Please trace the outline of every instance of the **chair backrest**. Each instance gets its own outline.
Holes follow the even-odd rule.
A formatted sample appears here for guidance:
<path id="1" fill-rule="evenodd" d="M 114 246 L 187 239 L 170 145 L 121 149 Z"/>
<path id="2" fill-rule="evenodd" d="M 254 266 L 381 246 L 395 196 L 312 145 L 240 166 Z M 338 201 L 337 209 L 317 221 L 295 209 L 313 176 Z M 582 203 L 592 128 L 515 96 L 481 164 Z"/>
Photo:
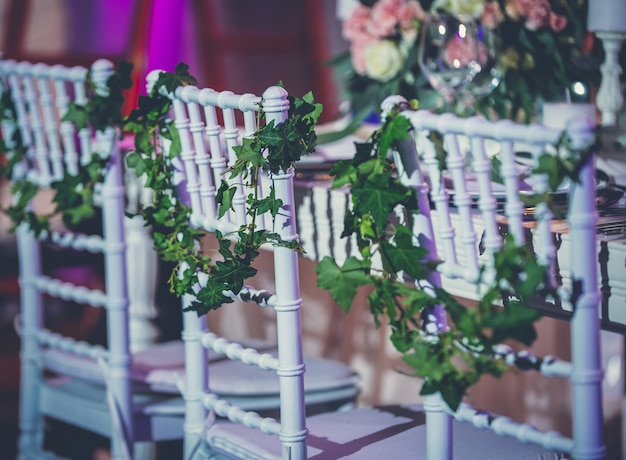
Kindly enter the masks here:
<path id="1" fill-rule="evenodd" d="M 274 309 L 277 323 L 278 356 L 260 352 L 219 337 L 206 330 L 206 318 L 193 311 L 185 311 L 183 320 L 186 355 L 186 379 L 185 398 L 187 402 L 185 451 L 186 459 L 199 443 L 208 410 L 218 415 L 280 437 L 284 450 L 292 452 L 295 459 L 305 456 L 304 369 L 301 337 L 300 314 L 301 304 L 297 253 L 283 245 L 272 247 L 276 283 L 274 293 L 244 286 L 241 292 L 227 292 L 227 295 Z M 170 95 L 173 104 L 174 122 L 180 137 L 182 168 L 190 209 L 190 225 L 206 232 L 232 232 L 251 223 L 253 218 L 246 212 L 246 201 L 251 193 L 266 196 L 273 187 L 275 198 L 283 202 L 274 219 L 264 216 L 256 221 L 257 229 L 275 232 L 284 241 L 297 240 L 292 168 L 262 175 L 258 183 L 249 175 L 225 173 L 238 160 L 233 147 L 242 145 L 242 136 L 251 136 L 257 129 L 259 110 L 264 111 L 266 123 L 280 124 L 287 120 L 289 105 L 287 92 L 281 87 L 270 87 L 259 97 L 249 94 L 238 95 L 228 91 L 221 92 L 189 86 L 180 86 Z M 280 422 L 240 408 L 210 393 L 211 375 L 206 357 L 208 349 L 228 357 L 278 374 L 280 381 Z M 235 187 L 231 210 L 219 217 L 216 190 L 224 180 Z M 183 299 L 183 306 L 189 306 L 195 298 L 186 294 Z M 209 256 L 217 252 L 204 249 Z M 237 235 L 232 233 L 232 240 L 237 241 Z M 155 73 L 147 76 L 154 81 Z M 243 132 L 238 127 L 243 122 Z"/>
<path id="2" fill-rule="evenodd" d="M 122 172 L 118 147 L 119 134 L 113 126 L 95 130 L 88 122 L 85 126 L 73 116 L 65 117 L 72 104 L 85 108 L 91 95 L 90 75 L 96 94 L 103 97 L 108 95 L 107 81 L 114 71 L 112 63 L 105 60 L 96 61 L 91 68 L 56 66 L 6 60 L 0 62 L 3 97 L 8 96 L 13 107 L 4 107 L 12 113 L 2 124 L 3 139 L 9 148 L 9 157 L 18 162 L 13 168 L 12 182 L 29 183 L 40 191 L 31 196 L 26 188 L 20 187 L 13 202 L 25 211 L 35 211 L 45 221 L 55 206 L 49 198 L 65 191 L 55 191 L 61 183 L 71 184 L 75 190 L 87 189 L 85 168 L 102 164 L 102 173 L 93 175 L 95 203 L 87 203 L 95 212 L 93 228 L 77 230 L 79 226 L 51 222 L 48 228 L 39 227 L 27 218 L 16 227 L 18 248 L 21 294 L 22 379 L 20 425 L 20 450 L 25 452 L 40 445 L 43 433 L 40 395 L 47 361 L 45 352 L 54 349 L 95 360 L 101 364 L 120 425 L 119 430 L 111 428 L 111 432 L 122 431 L 129 440 L 133 434 L 129 374 L 128 299 L 124 229 L 124 191 L 122 185 Z M 48 329 L 46 303 L 50 297 L 93 307 L 103 307 L 106 311 L 107 337 L 105 346 L 79 341 Z M 99 254 L 101 281 L 87 286 L 59 270 L 46 269 L 63 262 L 67 253 Z M 113 453 L 117 459 L 128 447 L 121 438 L 114 438 Z M 50 244 L 58 249 L 52 257 L 45 254 Z M 65 407 L 66 415 L 73 413 Z"/>
<path id="3" fill-rule="evenodd" d="M 418 192 L 419 212 L 413 220 L 413 232 L 429 251 L 429 258 L 441 261 L 432 282 L 461 297 L 479 299 L 480 295 L 476 285 L 488 278 L 493 266 L 493 256 L 503 247 L 503 233 L 511 234 L 517 245 L 532 245 L 539 263 L 548 267 L 548 280 L 559 293 L 554 299 L 541 299 L 539 307 L 546 308 L 544 301 L 551 300 L 554 310 L 571 312 L 571 363 L 552 358 L 543 359 L 502 346 L 497 348 L 509 365 L 536 370 L 547 376 L 565 377 L 572 382 L 573 440 L 555 433 L 545 433 L 502 417 L 476 410 L 463 403 L 453 415 L 457 419 L 551 449 L 570 453 L 575 458 L 603 458 L 601 381 L 602 377 L 599 340 L 600 297 L 597 274 L 596 227 L 597 221 L 594 157 L 594 123 L 584 118 L 572 119 L 568 124 L 569 151 L 591 149 L 564 190 L 551 191 L 547 174 L 535 172 L 542 154 L 565 155 L 568 149 L 564 144 L 557 148 L 563 132 L 537 124 L 523 125 L 507 121 L 489 121 L 479 117 L 459 118 L 450 114 L 434 114 L 424 110 L 405 110 L 400 113 L 410 121 L 411 140 L 404 142 L 395 154 L 401 180 Z M 428 396 L 426 401 L 429 459 L 451 458 L 449 410 L 437 402 L 438 396 Z M 520 195 L 540 195 L 548 193 L 554 201 L 567 196 L 566 209 L 563 200 L 560 205 L 567 216 L 556 219 L 551 207 L 543 201 L 536 205 L 531 217 Z M 401 97 L 390 97 L 383 104 L 383 113 L 389 112 L 395 105 L 405 103 Z M 569 271 L 559 273 L 557 256 L 569 260 Z M 435 321 L 439 328 L 447 328 L 445 315 L 441 314 Z M 525 165 L 519 165 L 519 151 L 530 153 Z M 555 233 L 560 233 L 564 243 L 557 254 Z M 441 168 L 441 146 L 445 152 L 445 168 Z M 494 164 L 497 172 L 501 179 L 494 180 Z"/>

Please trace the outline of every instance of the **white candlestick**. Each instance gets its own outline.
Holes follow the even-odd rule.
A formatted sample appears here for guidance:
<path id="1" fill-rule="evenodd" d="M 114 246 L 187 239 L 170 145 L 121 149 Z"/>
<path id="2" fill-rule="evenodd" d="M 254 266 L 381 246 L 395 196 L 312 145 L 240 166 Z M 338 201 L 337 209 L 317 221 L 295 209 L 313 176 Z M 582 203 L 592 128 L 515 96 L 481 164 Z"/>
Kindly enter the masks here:
<path id="1" fill-rule="evenodd" d="M 588 8 L 588 29 L 592 31 L 621 32 L 626 32 L 626 1 L 622 0 L 590 0 Z"/>
<path id="2" fill-rule="evenodd" d="M 596 119 L 596 108 L 594 104 L 576 103 L 544 103 L 542 113 L 542 123 L 546 126 L 556 129 L 563 130 L 566 128 L 568 123 L 572 118 L 580 116 L 585 116 L 595 123 Z"/>

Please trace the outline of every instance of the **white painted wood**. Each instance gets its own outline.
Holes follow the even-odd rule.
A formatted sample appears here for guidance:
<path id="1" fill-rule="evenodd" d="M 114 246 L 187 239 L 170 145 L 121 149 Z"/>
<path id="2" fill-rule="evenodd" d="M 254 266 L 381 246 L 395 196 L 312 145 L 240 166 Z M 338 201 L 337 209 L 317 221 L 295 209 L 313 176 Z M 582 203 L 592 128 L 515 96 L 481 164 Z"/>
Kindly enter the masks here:
<path id="1" fill-rule="evenodd" d="M 182 438 L 182 416 L 159 416 L 155 422 L 138 406 L 131 389 L 131 366 L 129 316 L 129 281 L 135 288 L 150 287 L 140 276 L 150 276 L 150 272 L 129 274 L 128 269 L 125 209 L 125 192 L 122 179 L 122 166 L 119 148 L 120 133 L 112 126 L 96 133 L 90 125 L 78 131 L 72 121 L 60 122 L 71 101 L 82 106 L 88 101 L 87 69 L 82 67 L 51 66 L 26 62 L 0 61 L 0 79 L 7 84 L 16 107 L 18 130 L 28 150 L 27 160 L 14 180 L 25 176 L 44 189 L 49 189 L 53 181 L 63 179 L 65 173 L 76 174 L 79 162 L 89 161 L 94 153 L 108 160 L 104 179 L 97 190 L 102 224 L 93 234 L 74 233 L 72 229 L 55 227 L 36 239 L 25 225 L 17 229 L 21 292 L 22 375 L 19 449 L 21 458 L 43 458 L 43 417 L 51 417 L 109 437 L 111 441 L 111 455 L 113 459 L 130 459 L 133 454 L 135 440 Z M 44 311 L 48 297 L 104 308 L 107 338 L 105 346 L 96 345 L 46 330 Z M 42 273 L 41 247 L 52 242 L 60 248 L 101 254 L 104 260 L 102 288 L 79 286 L 64 279 L 57 279 L 55 273 Z M 93 383 L 80 383 L 80 392 L 68 388 L 77 382 L 69 375 L 61 380 L 44 377 L 46 362 L 43 357 L 44 350 L 57 350 L 69 360 L 81 357 L 94 361 L 98 370 Z M 91 66 L 91 77 L 97 94 L 104 97 L 109 88 L 106 83 L 114 70 L 110 61 L 98 60 Z M 14 127 L 3 124 L 3 133 L 9 133 Z M 146 394 L 142 397 L 144 402 L 153 396 Z M 134 260 L 133 270 L 141 269 Z M 133 242 L 133 249 L 143 250 Z"/>
<path id="2" fill-rule="evenodd" d="M 521 228 L 520 207 L 517 190 L 513 185 L 514 150 L 512 143 L 529 143 L 536 162 L 541 153 L 550 151 L 549 144 L 556 141 L 561 132 L 540 126 L 516 125 L 510 122 L 491 122 L 478 118 L 462 119 L 449 115 L 435 115 L 425 111 L 407 112 L 402 114 L 410 119 L 417 141 L 413 155 L 408 148 L 400 152 L 403 158 L 424 152 L 424 163 L 428 170 L 438 224 L 434 237 L 442 242 L 444 265 L 439 271 L 445 277 L 459 277 L 471 284 L 475 281 L 474 274 L 480 264 L 489 263 L 489 254 L 498 249 L 502 242 L 498 229 L 497 207 L 490 174 L 491 166 L 484 147 L 485 140 L 492 139 L 500 142 L 499 154 L 504 168 L 503 175 L 508 178 L 506 211 L 512 218 L 509 222 L 518 241 L 525 241 L 526 232 Z M 536 443 L 548 449 L 570 452 L 574 458 L 603 458 L 605 451 L 602 439 L 601 375 L 599 343 L 599 314 L 600 296 L 598 287 L 595 255 L 597 218 L 595 194 L 594 163 L 593 156 L 580 170 L 578 182 L 570 183 L 568 219 L 569 233 L 576 255 L 572 259 L 572 278 L 580 282 L 581 294 L 577 301 L 572 322 L 572 365 L 559 364 L 556 371 L 546 371 L 550 375 L 565 375 L 570 378 L 573 388 L 572 402 L 574 415 L 572 440 L 553 434 L 544 434 L 505 419 L 487 418 L 466 407 L 453 414 L 457 420 L 473 420 L 477 426 L 484 425 L 497 433 L 515 437 L 521 441 Z M 555 274 L 556 250 L 550 225 L 552 214 L 548 208 L 539 209 L 533 243 L 540 260 Z M 434 154 L 434 148 L 424 141 L 432 129 L 444 135 L 448 155 L 447 165 L 452 171 L 455 211 L 451 210 Z M 484 255 L 479 258 L 476 238 L 466 232 L 467 228 L 474 230 L 472 213 L 467 213 L 469 201 L 465 157 L 471 163 L 471 172 L 477 176 L 477 200 L 482 219 Z M 441 425 L 432 431 L 427 417 L 427 442 L 439 443 L 427 448 L 427 459 L 451 459 L 451 434 L 440 434 Z M 575 119 L 567 128 L 575 149 L 590 146 L 593 139 L 593 125 L 586 119 Z M 536 193 L 548 192 L 547 177 L 535 173 L 531 185 Z M 459 151 L 456 139 L 460 135 L 469 137 L 471 147 L 467 156 Z M 460 228 L 452 225 L 452 212 L 460 222 Z M 453 244 L 459 229 L 459 244 Z M 408 158 L 409 163 L 414 165 L 414 158 Z"/>
<path id="3" fill-rule="evenodd" d="M 184 312 L 185 330 L 183 334 L 186 351 L 186 387 L 185 456 L 197 451 L 211 438 L 205 435 L 208 411 L 212 411 L 235 422 L 279 436 L 275 443 L 282 443 L 282 448 L 293 460 L 306 458 L 304 363 L 300 323 L 302 303 L 300 294 L 297 253 L 284 247 L 271 247 L 276 283 L 274 292 L 260 291 L 247 286 L 235 298 L 273 310 L 276 317 L 278 356 L 233 342 L 206 330 L 205 317 L 199 318 L 195 312 Z M 221 92 L 187 86 L 176 89 L 172 95 L 176 125 L 180 132 L 183 158 L 192 211 L 191 224 L 213 233 L 216 229 L 231 231 L 248 222 L 244 206 L 246 198 L 242 186 L 244 179 L 238 177 L 228 180 L 239 188 L 234 202 L 235 212 L 218 219 L 216 211 L 215 189 L 224 177 L 223 172 L 227 164 L 232 165 L 235 160 L 233 148 L 242 142 L 242 136 L 252 135 L 256 128 L 257 113 L 262 102 L 267 122 L 281 123 L 286 119 L 289 107 L 286 90 L 274 86 L 265 91 L 262 98 L 249 94 L 238 95 L 228 91 Z M 258 399 L 260 407 L 279 409 L 280 421 L 258 415 L 211 393 L 211 378 L 214 367 L 206 362 L 207 349 L 231 359 L 278 375 L 281 401 L 270 405 L 264 400 L 278 395 L 255 395 L 253 390 L 248 399 Z M 294 171 L 290 169 L 262 177 L 264 184 L 259 184 L 260 192 L 266 193 L 269 180 L 274 184 L 276 197 L 282 200 L 283 206 L 275 219 L 264 219 L 260 226 L 277 233 L 286 241 L 297 239 L 293 185 Z M 348 394 L 355 395 L 358 391 L 353 382 L 335 389 L 319 391 L 309 397 L 319 402 L 334 401 L 342 391 L 341 401 Z M 182 306 L 188 306 L 193 299 L 185 295 Z M 237 120 L 244 121 L 243 132 L 236 124 Z M 245 369 L 239 368 L 241 375 L 246 375 Z M 329 389 L 334 381 L 328 380 Z"/>

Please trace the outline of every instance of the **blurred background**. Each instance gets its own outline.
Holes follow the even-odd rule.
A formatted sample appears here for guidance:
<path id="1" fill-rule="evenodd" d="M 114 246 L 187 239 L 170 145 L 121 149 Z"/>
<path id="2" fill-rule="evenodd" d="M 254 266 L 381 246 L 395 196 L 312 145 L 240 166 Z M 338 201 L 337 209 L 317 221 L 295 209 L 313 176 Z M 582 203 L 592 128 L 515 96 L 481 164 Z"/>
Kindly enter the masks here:
<path id="1" fill-rule="evenodd" d="M 325 106 L 327 120 L 335 114 L 337 106 L 336 86 L 333 82 L 331 68 L 324 64 L 331 57 L 348 46 L 341 37 L 340 24 L 336 17 L 336 0 L 265 0 L 261 2 L 250 0 L 184 0 L 0 0 L 0 46 L 5 58 L 22 59 L 41 62 L 88 66 L 97 58 L 105 57 L 115 62 L 126 60 L 134 64 L 134 75 L 140 83 L 148 71 L 155 69 L 172 71 L 178 62 L 186 62 L 201 84 L 219 90 L 224 88 L 227 81 L 231 90 L 260 92 L 281 79 L 292 94 L 302 94 L 311 90 Z M 139 82 L 134 92 L 143 90 Z"/>

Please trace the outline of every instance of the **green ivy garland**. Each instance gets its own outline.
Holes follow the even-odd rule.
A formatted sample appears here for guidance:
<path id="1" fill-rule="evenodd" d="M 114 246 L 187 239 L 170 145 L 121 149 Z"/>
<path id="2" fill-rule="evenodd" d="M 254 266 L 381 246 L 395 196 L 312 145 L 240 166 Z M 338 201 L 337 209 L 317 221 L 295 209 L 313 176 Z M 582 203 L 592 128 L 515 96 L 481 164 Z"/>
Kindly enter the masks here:
<path id="1" fill-rule="evenodd" d="M 534 324 L 540 313 L 525 306 L 528 299 L 545 286 L 546 269 L 538 264 L 530 248 L 516 246 L 507 236 L 502 249 L 494 257 L 495 277 L 474 309 L 465 307 L 443 289 L 435 287 L 429 292 L 412 287 L 398 276 L 402 272 L 420 284 L 435 268 L 435 263 L 414 264 L 428 255 L 424 249 L 415 245 L 410 225 L 393 223 L 388 219 L 396 205 L 405 206 L 408 215 L 417 210 L 415 192 L 400 183 L 387 153 L 395 143 L 408 138 L 409 121 L 396 112 L 364 143 L 358 145 L 354 160 L 338 162 L 332 169 L 334 187 L 350 186 L 353 207 L 346 214 L 344 236 L 356 235 L 361 257 L 349 257 L 341 267 L 327 256 L 316 267 L 319 286 L 330 290 L 333 297 L 345 311 L 349 310 L 358 287 L 368 285 L 374 288 L 368 299 L 377 326 L 385 316 L 391 325 L 391 340 L 416 375 L 425 379 L 421 394 L 440 393 L 451 408 L 456 409 L 467 389 L 484 374 L 501 375 L 507 367 L 493 347 L 511 338 L 529 345 L 535 338 Z M 257 273 L 253 263 L 263 244 L 283 245 L 297 251 L 303 251 L 298 241 L 282 241 L 277 234 L 256 228 L 256 219 L 267 212 L 275 216 L 282 204 L 272 192 L 264 199 L 257 197 L 255 182 L 260 167 L 276 173 L 314 151 L 317 139 L 314 129 L 322 107 L 314 102 L 310 92 L 301 99 L 290 96 L 290 109 L 287 121 L 277 126 L 272 122 L 263 125 L 264 114 L 261 106 L 257 132 L 235 149 L 239 160 L 226 171 L 231 174 L 247 173 L 247 210 L 252 219 L 251 223 L 238 229 L 234 245 L 230 237 L 217 232 L 219 260 L 214 261 L 201 249 L 204 232 L 189 226 L 190 209 L 177 199 L 170 161 L 180 154 L 180 139 L 169 114 L 172 102 L 166 95 L 182 85 L 197 85 L 184 63 L 177 65 L 174 73 L 162 72 L 151 94 L 139 98 L 138 105 L 126 119 L 120 115 L 124 89 L 130 87 L 130 64 L 122 63 L 108 82 L 110 93 L 108 97 L 92 96 L 86 106 L 71 105 L 64 119 L 75 122 L 78 129 L 89 124 L 95 129 L 120 125 L 135 135 L 135 150 L 128 155 L 127 163 L 138 176 L 145 175 L 147 187 L 153 190 L 153 201 L 139 212 L 154 231 L 154 246 L 164 260 L 177 263 L 169 279 L 172 292 L 179 296 L 188 293 L 196 297 L 190 309 L 202 314 L 234 300 L 224 292 L 240 293 L 246 279 Z M 67 176 L 54 184 L 56 208 L 52 214 L 39 216 L 26 210 L 26 203 L 36 192 L 35 185 L 26 180 L 12 183 L 12 192 L 18 199 L 7 211 L 15 226 L 26 222 L 37 235 L 45 231 L 53 214 L 60 214 L 67 225 L 73 225 L 93 215 L 94 185 L 101 180 L 106 162 L 95 154 L 91 162 L 81 168 L 78 176 Z M 542 155 L 536 172 L 548 173 L 550 186 L 555 189 L 565 177 L 574 178 L 591 149 L 572 150 L 565 135 L 559 143 L 570 154 L 566 156 Z M 0 150 L 8 157 L 1 174 L 10 179 L 15 165 L 26 158 L 19 133 L 16 129 L 10 143 L 0 142 Z M 444 305 L 450 320 L 448 330 L 434 334 L 428 328 L 428 314 L 439 305 Z M 0 119 L 16 122 L 15 112 L 8 89 L 3 89 L 0 104 Z M 223 181 L 218 191 L 219 212 L 222 216 L 230 207 L 234 190 Z M 383 262 L 381 270 L 373 269 L 372 259 L 377 253 Z M 208 274 L 208 281 L 200 283 L 199 272 Z M 536 202 L 547 200 L 545 195 L 530 198 Z M 166 151 L 161 141 L 165 139 L 171 143 Z M 506 308 L 493 307 L 500 299 Z"/>
<path id="2" fill-rule="evenodd" d="M 23 142 L 18 125 L 17 115 L 10 91 L 4 81 L 0 81 L 0 121 L 9 122 L 17 128 L 13 130 L 11 139 L 0 139 L 0 153 L 5 157 L 0 168 L 0 174 L 11 181 L 11 192 L 14 198 L 13 204 L 2 210 L 8 215 L 12 223 L 12 231 L 22 224 L 27 225 L 37 237 L 48 231 L 51 217 L 60 216 L 65 226 L 73 226 L 95 215 L 95 205 L 96 185 L 102 181 L 108 160 L 94 152 L 89 162 L 79 165 L 78 174 L 72 175 L 66 170 L 62 179 L 52 182 L 51 189 L 55 191 L 52 200 L 55 206 L 51 212 L 39 215 L 28 207 L 28 202 L 39 192 L 39 186 L 24 177 L 14 180 L 14 173 L 17 165 L 32 161 L 26 154 L 27 149 Z M 78 131 L 88 126 L 99 132 L 110 126 L 120 126 L 123 118 L 121 112 L 124 99 L 124 90 L 133 86 L 129 75 L 133 65 L 122 62 L 106 83 L 109 89 L 108 95 L 102 96 L 96 93 L 94 84 L 88 72 L 87 81 L 90 92 L 87 103 L 82 105 L 71 102 L 61 121 L 71 121 Z M 34 167 L 28 163 L 28 169 Z"/>
<path id="3" fill-rule="evenodd" d="M 436 267 L 437 262 L 415 263 L 426 258 L 427 250 L 419 246 L 411 230 L 410 216 L 418 210 L 416 192 L 401 183 L 387 152 L 398 142 L 408 139 L 410 123 L 397 109 L 365 143 L 356 143 L 356 154 L 352 160 L 340 161 L 331 170 L 334 188 L 350 185 L 352 208 L 346 212 L 343 237 L 356 236 L 360 257 L 351 256 L 340 266 L 331 257 L 326 257 L 317 265 L 318 285 L 328 290 L 345 312 L 349 310 L 359 286 L 369 286 L 373 289 L 367 300 L 378 327 L 381 317 L 387 318 L 391 329 L 391 341 L 415 376 L 424 378 L 421 395 L 439 392 L 451 409 L 456 410 L 467 390 L 485 374 L 500 376 L 508 367 L 494 347 L 510 338 L 530 346 L 536 337 L 534 322 L 541 317 L 539 312 L 525 305 L 531 297 L 550 292 L 545 282 L 547 268 L 539 264 L 531 248 L 517 246 L 509 235 L 505 237 L 502 249 L 494 255 L 495 276 L 476 305 L 469 309 L 442 288 L 414 289 L 400 273 L 421 285 Z M 565 177 L 574 178 L 591 150 L 573 151 L 564 157 L 542 154 L 537 171 L 549 173 L 550 185 L 555 189 Z M 436 306 L 444 306 L 448 317 L 448 330 L 437 332 L 430 323 Z M 404 207 L 409 220 L 407 224 L 398 223 L 389 218 L 398 204 Z M 383 263 L 380 269 L 375 268 L 371 260 L 377 255 Z M 535 202 L 547 200 L 545 195 L 531 197 Z M 564 136 L 559 144 L 570 145 Z M 500 301 L 505 308 L 495 306 Z"/>
<path id="4" fill-rule="evenodd" d="M 127 158 L 127 164 L 140 176 L 145 174 L 147 187 L 153 190 L 153 202 L 139 212 L 154 231 L 154 247 L 165 261 L 176 262 L 169 279 L 171 291 L 177 295 L 192 294 L 195 299 L 188 309 L 197 311 L 199 315 L 234 301 L 226 292 L 237 294 L 243 289 L 245 280 L 255 275 L 257 270 L 252 266 L 261 246 L 265 244 L 285 246 L 301 253 L 302 249 L 299 241 L 283 241 L 278 234 L 257 228 L 256 221 L 262 215 L 269 212 L 274 218 L 282 205 L 281 200 L 275 198 L 273 187 L 266 198 L 259 198 L 255 181 L 261 168 L 274 173 L 285 171 L 303 156 L 313 152 L 316 144 L 315 125 L 323 107 L 314 102 L 310 92 L 301 99 L 289 96 L 290 106 L 288 119 L 278 126 L 272 122 L 261 124 L 265 117 L 262 107 L 258 113 L 258 129 L 253 136 L 244 138 L 241 146 L 234 147 L 238 160 L 225 173 L 234 175 L 243 174 L 247 181 L 244 185 L 247 191 L 247 212 L 251 219 L 250 224 L 239 228 L 233 245 L 231 237 L 216 231 L 220 260 L 214 261 L 203 248 L 201 240 L 206 233 L 189 226 L 190 208 L 177 199 L 170 161 L 181 153 L 179 136 L 172 120 L 168 118 L 172 100 L 166 96 L 182 85 L 197 85 L 196 79 L 189 74 L 187 65 L 181 63 L 176 66 L 174 73 L 162 72 L 149 95 L 140 97 L 137 108 L 129 115 L 125 125 L 126 129 L 135 134 L 135 149 Z M 235 189 L 223 180 L 217 192 L 218 209 L 220 217 L 231 207 Z M 163 139 L 169 141 L 168 150 L 163 147 Z M 209 275 L 200 279 L 201 273 Z"/>

